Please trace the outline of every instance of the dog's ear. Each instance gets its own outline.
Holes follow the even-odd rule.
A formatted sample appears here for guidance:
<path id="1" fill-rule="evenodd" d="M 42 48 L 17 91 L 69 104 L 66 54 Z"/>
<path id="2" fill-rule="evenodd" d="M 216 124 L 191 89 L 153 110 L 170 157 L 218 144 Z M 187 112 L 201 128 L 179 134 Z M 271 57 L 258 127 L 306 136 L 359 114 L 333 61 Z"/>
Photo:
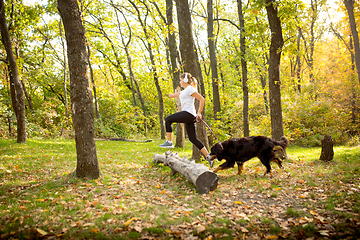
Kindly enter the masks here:
<path id="1" fill-rule="evenodd" d="M 214 146 L 214 151 L 213 152 L 217 155 L 221 155 L 223 150 L 223 148 L 220 143 L 216 143 Z"/>

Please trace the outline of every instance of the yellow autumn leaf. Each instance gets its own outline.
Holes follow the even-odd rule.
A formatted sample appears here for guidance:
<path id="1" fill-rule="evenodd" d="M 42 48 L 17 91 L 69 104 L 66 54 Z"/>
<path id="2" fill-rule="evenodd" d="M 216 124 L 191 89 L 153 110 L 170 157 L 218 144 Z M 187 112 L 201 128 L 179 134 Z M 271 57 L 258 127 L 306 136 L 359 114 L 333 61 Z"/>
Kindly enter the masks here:
<path id="1" fill-rule="evenodd" d="M 310 209 L 310 214 L 313 215 L 317 215 L 317 213 L 315 211 L 311 210 Z"/>
<path id="2" fill-rule="evenodd" d="M 268 236 L 266 236 L 265 239 L 278 239 L 278 236 L 272 235 Z"/>
<path id="3" fill-rule="evenodd" d="M 36 229 L 38 233 L 42 236 L 46 236 L 48 233 L 45 231 L 41 229 L 37 229 L 39 228 Z"/>
<path id="4" fill-rule="evenodd" d="M 136 218 L 132 218 L 130 219 L 125 223 L 124 224 L 125 227 L 127 227 L 132 221 L 138 219 Z"/>
<path id="5" fill-rule="evenodd" d="M 95 233 L 99 232 L 99 229 L 94 228 L 89 232 L 94 232 Z"/>
<path id="6" fill-rule="evenodd" d="M 233 203 L 238 204 L 244 204 L 240 201 L 236 201 Z"/>

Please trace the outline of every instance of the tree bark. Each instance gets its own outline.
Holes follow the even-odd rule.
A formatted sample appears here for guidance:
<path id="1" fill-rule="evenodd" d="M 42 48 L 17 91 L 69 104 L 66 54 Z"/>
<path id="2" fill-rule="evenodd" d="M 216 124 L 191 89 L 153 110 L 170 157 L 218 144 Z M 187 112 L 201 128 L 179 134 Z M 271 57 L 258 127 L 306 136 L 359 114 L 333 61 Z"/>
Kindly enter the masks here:
<path id="1" fill-rule="evenodd" d="M 28 93 L 26 89 L 25 83 L 21 80 L 20 82 L 22 86 L 24 93 L 25 96 L 27 100 L 29 108 L 32 112 L 34 111 L 31 97 Z"/>
<path id="2" fill-rule="evenodd" d="M 63 85 L 64 97 L 64 101 L 65 115 L 67 119 L 69 118 L 68 107 L 67 87 L 67 67 L 66 52 L 66 48 L 63 36 L 62 29 L 62 22 L 60 19 L 59 26 L 59 30 L 61 43 L 62 47 L 63 55 Z"/>
<path id="3" fill-rule="evenodd" d="M 180 91 L 180 70 L 179 61 L 180 63 L 179 54 L 177 48 L 175 32 L 173 20 L 173 0 L 166 0 L 166 14 L 168 33 L 168 46 L 170 58 L 170 70 L 172 77 L 173 87 L 174 91 Z M 184 124 L 180 123 L 176 123 L 176 141 L 175 146 L 185 148 L 185 137 Z M 181 111 L 180 104 L 177 100 L 175 101 L 176 107 L 176 111 Z"/>
<path id="4" fill-rule="evenodd" d="M 24 92 L 19 78 L 19 74 L 15 57 L 13 52 L 12 45 L 8 28 L 6 20 L 5 12 L 5 8 L 4 1 L 0 0 L 0 27 L 2 39 L 7 55 L 7 58 L 10 70 L 10 84 L 14 85 L 15 97 L 13 103 L 16 103 L 13 106 L 14 110 L 17 120 L 17 143 L 26 143 L 27 135 L 26 136 L 25 107 Z"/>
<path id="5" fill-rule="evenodd" d="M 208 38 L 209 52 L 210 58 L 210 62 L 212 77 L 213 102 L 214 120 L 219 119 L 218 114 L 221 110 L 220 98 L 219 89 L 219 81 L 217 67 L 217 61 L 216 50 L 215 39 L 213 31 L 214 18 L 213 15 L 213 2 L 212 0 L 208 0 L 207 5 L 208 22 L 207 26 Z"/>
<path id="6" fill-rule="evenodd" d="M 297 46 L 296 64 L 294 65 L 296 66 L 295 70 L 297 82 L 296 83 L 296 87 L 298 94 L 301 94 L 301 59 L 300 44 L 302 31 L 300 27 L 298 27 L 298 31 Z"/>
<path id="7" fill-rule="evenodd" d="M 237 0 L 238 9 L 238 13 L 240 26 L 240 47 L 241 57 L 242 75 L 243 97 L 243 128 L 244 137 L 248 137 L 250 133 L 249 126 L 249 97 L 247 81 L 248 80 L 247 73 L 247 62 L 245 58 L 246 54 L 246 49 L 245 28 L 244 24 L 245 25 L 242 6 L 242 2 L 241 0 Z"/>
<path id="8" fill-rule="evenodd" d="M 354 0 L 343 0 L 347 10 L 350 24 L 352 35 L 354 41 L 355 57 L 355 61 L 357 72 L 359 83 L 360 85 L 360 46 L 356 23 L 354 13 Z"/>
<path id="9" fill-rule="evenodd" d="M 90 77 L 93 89 L 93 93 L 95 102 L 94 101 L 95 107 L 95 115 L 97 120 L 99 120 L 100 119 L 99 108 L 97 96 L 96 86 L 95 83 L 93 71 L 90 58 L 91 54 L 90 46 L 88 44 L 87 46 L 87 51 L 88 55 L 87 60 L 88 58 L 88 63 L 90 71 Z"/>
<path id="10" fill-rule="evenodd" d="M 82 178 L 94 179 L 98 178 L 100 174 L 97 157 L 94 136 L 94 111 L 93 100 L 90 86 L 89 75 L 86 46 L 85 45 L 85 30 L 82 24 L 79 8 L 77 0 L 58 0 L 58 9 L 62 19 L 65 31 L 65 35 L 68 47 L 67 51 L 70 76 L 70 91 L 72 115 L 75 133 L 76 148 L 77 154 L 77 159 L 76 176 Z"/>
<path id="11" fill-rule="evenodd" d="M 190 161 L 185 158 L 180 158 L 176 153 L 167 152 L 163 155 L 155 154 L 153 162 L 158 163 L 162 163 L 166 166 L 170 167 L 172 171 L 172 175 L 178 172 L 182 175 L 189 181 L 193 183 L 196 187 L 200 194 L 205 194 L 216 189 L 218 184 L 218 176 L 213 172 L 209 170 L 209 168 L 202 164 L 196 163 L 194 161 Z"/>
<path id="12" fill-rule="evenodd" d="M 275 0 L 265 0 L 266 5 L 266 9 L 271 32 L 270 58 L 269 63 L 269 89 L 270 105 L 271 127 L 271 133 L 273 139 L 278 140 L 284 135 L 283 126 L 282 112 L 281 105 L 281 93 L 280 88 L 281 84 L 280 79 L 280 63 L 282 48 L 284 44 L 281 25 L 280 19 L 278 16 L 278 12 L 274 5 Z"/>
<path id="13" fill-rule="evenodd" d="M 330 161 L 333 160 L 334 153 L 333 148 L 333 141 L 331 136 L 327 134 L 326 134 L 322 140 L 321 139 L 322 144 L 322 148 L 321 153 L 320 160 L 326 161 Z"/>
<path id="14" fill-rule="evenodd" d="M 194 41 L 192 31 L 192 25 L 190 12 L 189 7 L 188 0 L 176 0 L 176 6 L 178 19 L 179 29 L 180 49 L 181 57 L 183 61 L 184 69 L 185 72 L 190 72 L 197 80 L 201 80 L 200 76 L 200 70 L 197 59 L 197 55 Z M 206 131 L 206 126 L 203 124 L 197 124 L 196 128 L 197 138 L 202 141 L 206 148 L 209 149 L 207 136 Z M 196 160 L 200 160 L 201 155 L 200 151 L 193 145 L 193 151 L 192 158 Z M 200 94 L 205 95 L 200 90 Z M 205 116 L 204 111 L 203 112 L 202 116 Z M 201 85 L 197 87 L 203 88 Z M 197 103 L 198 106 L 198 100 Z"/>

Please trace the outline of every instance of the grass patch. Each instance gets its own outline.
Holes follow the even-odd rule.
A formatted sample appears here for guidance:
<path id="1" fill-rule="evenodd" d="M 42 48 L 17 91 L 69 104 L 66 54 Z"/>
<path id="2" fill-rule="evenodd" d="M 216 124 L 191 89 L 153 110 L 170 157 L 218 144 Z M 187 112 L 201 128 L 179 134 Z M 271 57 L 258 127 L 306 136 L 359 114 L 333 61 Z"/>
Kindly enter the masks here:
<path id="1" fill-rule="evenodd" d="M 149 143 L 102 141 L 96 142 L 98 159 L 101 175 L 97 180 L 85 180 L 74 178 L 73 173 L 76 167 L 75 141 L 62 139 L 48 140 L 28 139 L 27 144 L 18 144 L 13 140 L 0 140 L 0 237 L 17 239 L 50 237 L 55 238 L 129 239 L 148 238 L 170 239 L 193 235 L 201 238 L 230 239 L 254 236 L 269 236 L 265 234 L 292 238 L 320 236 L 328 223 L 333 224 L 335 231 L 326 232 L 331 237 L 338 238 L 356 236 L 360 209 L 359 166 L 360 150 L 356 147 L 334 147 L 335 156 L 333 162 L 327 163 L 319 161 L 320 149 L 290 147 L 287 151 L 289 158 L 283 162 L 286 172 L 273 165 L 273 176 L 262 176 L 266 168 L 255 158 L 246 163 L 245 172 L 240 176 L 236 175 L 237 169 L 230 169 L 218 173 L 220 186 L 210 194 L 200 195 L 193 184 L 179 174 L 172 176 L 170 167 L 152 163 L 154 154 L 161 154 L 166 152 L 158 146 L 163 140 L 155 140 Z M 185 149 L 173 149 L 183 157 L 192 155 L 192 145 L 187 142 Z"/>

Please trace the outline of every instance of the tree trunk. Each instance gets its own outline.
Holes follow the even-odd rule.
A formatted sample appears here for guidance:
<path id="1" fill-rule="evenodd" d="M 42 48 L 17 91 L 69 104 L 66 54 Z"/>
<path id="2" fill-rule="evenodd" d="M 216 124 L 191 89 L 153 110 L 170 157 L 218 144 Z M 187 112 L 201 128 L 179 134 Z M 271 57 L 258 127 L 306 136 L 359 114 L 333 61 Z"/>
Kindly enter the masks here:
<path id="1" fill-rule="evenodd" d="M 353 43 L 351 35 L 350 38 L 350 43 L 349 45 L 351 57 L 351 71 L 352 69 L 351 78 L 351 95 L 350 99 L 351 105 L 351 115 L 352 123 L 355 124 L 356 124 L 356 120 L 358 112 L 358 109 L 356 103 L 358 102 L 358 98 L 359 98 L 356 92 L 357 87 L 356 86 L 357 84 L 355 70 L 356 66 L 355 61 L 355 56 L 352 50 L 353 50 Z"/>
<path id="2" fill-rule="evenodd" d="M 321 153 L 320 160 L 326 161 L 330 161 L 333 160 L 334 153 L 333 148 L 333 141 L 331 136 L 327 134 L 325 134 L 324 138 L 321 140 L 322 144 L 322 148 Z"/>
<path id="3" fill-rule="evenodd" d="M 209 51 L 210 58 L 210 62 L 212 77 L 213 102 L 214 120 L 219 119 L 218 114 L 221 110 L 220 98 L 219 89 L 219 81 L 217 67 L 217 61 L 215 39 L 213 31 L 213 25 L 214 21 L 213 14 L 213 2 L 212 0 L 208 0 L 207 5 L 208 22 L 207 26 Z"/>
<path id="4" fill-rule="evenodd" d="M 4 1 L 0 0 L 0 27 L 2 39 L 7 55 L 7 58 L 10 69 L 10 84 L 14 84 L 15 96 L 16 101 L 12 101 L 17 104 L 13 106 L 17 120 L 17 143 L 25 143 L 27 138 L 26 132 L 25 111 L 25 103 L 23 89 L 20 82 L 18 69 L 15 57 L 13 52 L 12 45 L 6 21 Z"/>
<path id="5" fill-rule="evenodd" d="M 301 29 L 302 28 L 298 27 L 298 31 L 297 46 L 296 65 L 296 72 L 297 86 L 297 90 L 298 94 L 301 94 L 301 61 L 300 43 L 301 39 Z"/>
<path id="6" fill-rule="evenodd" d="M 277 14 L 279 13 L 273 4 L 276 0 L 265 0 L 268 19 L 271 31 L 271 40 L 270 51 L 269 70 L 268 68 L 269 76 L 269 88 L 270 106 L 271 128 L 272 139 L 279 140 L 283 134 L 284 136 L 281 104 L 281 95 L 280 88 L 281 84 L 280 79 L 280 61 L 283 44 L 284 44 L 280 19 Z"/>
<path id="7" fill-rule="evenodd" d="M 152 67 L 152 71 L 156 88 L 157 89 L 159 105 L 158 115 L 159 117 L 159 121 L 161 133 L 161 139 L 165 139 L 166 135 L 165 127 L 164 122 L 164 109 L 162 92 L 160 87 L 155 60 L 155 57 L 153 53 L 152 46 L 150 42 L 150 37 L 148 33 L 147 24 L 141 18 L 142 14 L 140 13 L 139 9 L 133 1 L 129 0 L 128 0 L 135 9 L 137 13 L 137 17 L 139 22 L 143 29 L 144 33 L 147 43 L 148 44 L 144 46 L 147 48 L 149 55 Z M 147 10 L 148 8 L 144 1 L 142 2 L 146 7 Z"/>
<path id="8" fill-rule="evenodd" d="M 68 107 L 67 88 L 67 67 L 66 52 L 66 48 L 65 43 L 63 38 L 62 29 L 62 22 L 60 19 L 59 26 L 59 30 L 61 42 L 63 53 L 63 85 L 64 97 L 64 101 L 65 115 L 67 119 L 69 118 Z"/>
<path id="9" fill-rule="evenodd" d="M 13 136 L 12 127 L 11 117 L 7 117 L 8 123 L 9 136 L 12 137 Z"/>
<path id="10" fill-rule="evenodd" d="M 21 80 L 20 82 L 22 86 L 25 96 L 28 102 L 29 108 L 32 112 L 34 111 L 31 97 L 32 96 L 28 95 L 28 93 L 26 89 L 26 87 L 23 81 Z"/>
<path id="11" fill-rule="evenodd" d="M 67 53 L 70 75 L 70 93 L 73 124 L 74 124 L 77 158 L 76 176 L 82 178 L 94 179 L 98 178 L 100 173 L 97 159 L 96 148 L 94 137 L 94 111 L 93 100 L 90 86 L 88 66 L 86 46 L 85 45 L 85 30 L 82 24 L 79 8 L 77 0 L 58 0 L 58 9 L 64 24 L 65 33 L 68 49 Z"/>
<path id="12" fill-rule="evenodd" d="M 343 0 L 347 10 L 350 24 L 352 35 L 354 41 L 355 57 L 355 61 L 357 72 L 359 83 L 360 85 L 360 46 L 356 23 L 354 13 L 354 0 Z"/>
<path id="13" fill-rule="evenodd" d="M 242 74 L 243 96 L 243 125 L 244 137 L 248 137 L 250 133 L 249 126 L 249 98 L 247 80 L 248 80 L 247 73 L 247 62 L 245 58 L 246 56 L 246 51 L 245 32 L 244 19 L 242 7 L 242 2 L 241 0 L 237 0 L 240 29 L 240 44 L 241 58 Z"/>
<path id="14" fill-rule="evenodd" d="M 113 1 L 110 1 L 114 8 L 115 14 L 116 14 L 119 32 L 124 48 L 127 58 L 127 60 L 129 71 L 131 83 L 132 93 L 133 98 L 134 106 L 137 106 L 136 99 L 136 93 L 138 97 L 139 98 L 144 118 L 144 129 L 146 134 L 148 132 L 147 123 L 147 116 L 145 104 L 139 87 L 137 81 L 133 72 L 132 59 L 128 48 L 131 42 L 132 38 L 132 32 L 126 17 L 124 15 L 120 10 L 121 14 L 122 13 L 129 30 L 129 33 L 128 40 L 126 43 L 121 27 L 121 23 L 118 16 L 118 9 L 113 5 Z"/>
<path id="15" fill-rule="evenodd" d="M 176 6 L 178 19 L 179 29 L 180 49 L 181 57 L 183 61 L 184 69 L 185 72 L 190 72 L 196 79 L 200 80 L 200 69 L 198 65 L 196 50 L 192 32 L 192 25 L 190 12 L 188 2 L 187 0 L 176 0 Z M 205 146 L 208 150 L 208 141 L 206 131 L 206 126 L 203 124 L 197 124 L 196 129 L 197 138 L 204 143 Z M 193 145 L 193 151 L 192 158 L 196 160 L 200 160 L 201 155 L 200 151 Z M 200 88 L 205 87 L 200 84 Z M 205 95 L 200 90 L 200 94 Z M 197 103 L 198 106 L 198 100 Z M 206 115 L 202 114 L 204 116 Z"/>
<path id="16" fill-rule="evenodd" d="M 91 52 L 90 47 L 91 46 L 87 45 L 87 50 L 88 56 L 87 54 L 88 63 L 90 71 L 90 77 L 93 89 L 93 93 L 95 102 L 94 101 L 95 107 L 95 115 L 97 120 L 101 119 L 100 118 L 99 112 L 99 108 L 97 96 L 96 87 L 94 78 L 93 73 L 93 71 L 90 59 Z"/>
<path id="17" fill-rule="evenodd" d="M 173 17 L 173 0 L 166 0 L 166 14 L 168 33 L 168 45 L 171 65 L 170 63 L 170 69 L 172 78 L 173 86 L 174 91 L 180 91 L 180 69 L 179 65 L 180 59 L 177 57 L 179 56 L 177 48 L 176 39 L 174 28 Z M 185 146 L 185 135 L 184 124 L 180 123 L 176 123 L 176 140 L 175 147 L 179 147 L 184 148 Z M 179 100 L 175 100 L 176 106 L 176 111 L 181 111 L 180 104 Z"/>
<path id="18" fill-rule="evenodd" d="M 213 172 L 209 170 L 209 168 L 202 164 L 196 163 L 194 161 L 190 161 L 185 158 L 181 158 L 176 154 L 172 153 L 168 151 L 163 155 L 155 154 L 153 162 L 158 163 L 162 163 L 166 166 L 170 167 L 172 171 L 172 175 L 178 172 L 182 175 L 189 181 L 193 183 L 196 187 L 200 194 L 205 194 L 216 189 L 218 184 L 218 176 Z"/>
<path id="19" fill-rule="evenodd" d="M 164 109 L 162 93 L 160 86 L 156 68 L 155 60 L 154 57 L 150 43 L 148 44 L 148 48 L 152 65 L 152 69 L 154 78 L 155 85 L 158 93 L 159 107 L 158 113 L 159 117 L 160 128 L 161 132 L 161 139 L 165 139 L 166 135 L 165 127 L 164 122 Z"/>

